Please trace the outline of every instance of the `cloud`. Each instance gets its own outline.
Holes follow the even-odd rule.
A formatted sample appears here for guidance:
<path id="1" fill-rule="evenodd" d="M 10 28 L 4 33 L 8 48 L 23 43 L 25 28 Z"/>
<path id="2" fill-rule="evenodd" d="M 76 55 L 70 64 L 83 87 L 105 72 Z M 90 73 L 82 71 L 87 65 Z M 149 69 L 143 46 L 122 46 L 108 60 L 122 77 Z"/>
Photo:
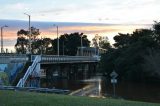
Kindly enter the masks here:
<path id="1" fill-rule="evenodd" d="M 40 11 L 37 12 L 40 13 L 45 14 L 50 13 L 58 13 L 66 11 L 68 9 L 62 8 L 53 8 L 51 9 L 47 9 Z"/>
<path id="2" fill-rule="evenodd" d="M 97 16 L 96 15 L 98 21 L 105 23 L 131 23 L 129 24 L 137 23 L 141 23 L 142 18 L 143 19 L 146 20 L 150 20 L 145 22 L 146 24 L 149 23 L 153 23 L 151 22 L 155 19 L 157 19 L 159 11 L 160 11 L 159 6 L 160 1 L 156 0 L 122 0 L 124 1 L 118 0 L 111 0 L 113 1 L 105 0 L 100 0 L 102 1 L 93 2 L 96 8 L 95 7 L 95 12 Z M 105 17 L 109 18 L 109 20 L 105 20 Z M 149 15 L 150 14 L 152 15 Z"/>
<path id="3" fill-rule="evenodd" d="M 71 33 L 78 32 L 83 33 L 87 35 L 89 40 L 93 40 L 91 39 L 96 35 L 94 34 L 98 34 L 102 36 L 108 36 L 108 37 L 112 43 L 114 42 L 113 39 L 114 36 L 119 33 L 131 33 L 136 29 L 143 28 L 147 28 L 151 26 L 152 25 L 145 25 L 141 24 L 137 25 L 133 24 L 135 25 L 116 24 L 111 24 L 89 23 L 83 23 L 65 22 L 38 22 L 32 21 L 31 24 L 31 26 L 33 26 L 39 29 L 40 29 L 41 34 L 40 37 L 45 37 L 56 38 L 56 27 L 53 26 L 53 24 L 55 24 L 59 26 L 59 34 L 61 35 L 65 33 Z M 3 33 L 4 35 L 4 41 L 5 47 L 8 47 L 13 50 L 14 46 L 16 42 L 17 36 L 17 31 L 21 29 L 23 29 L 27 30 L 28 28 L 28 21 L 9 20 L 8 20 L 0 20 L 0 26 L 6 24 L 10 27 L 5 28 Z"/>
<path id="4" fill-rule="evenodd" d="M 27 19 L 23 14 L 23 12 L 27 12 L 32 15 L 31 19 L 37 21 L 47 21 L 68 22 L 90 22 L 95 23 L 99 22 L 104 23 L 120 23 L 118 24 L 125 23 L 141 23 L 141 20 L 149 20 L 144 23 L 152 23 L 152 21 L 158 19 L 160 16 L 158 13 L 160 12 L 159 6 L 160 2 L 159 0 L 84 0 L 86 1 L 80 0 L 74 0 L 76 1 L 70 0 L 44 0 L 46 1 L 40 0 L 16 0 L 14 1 L 3 1 L 2 6 L 0 11 L 1 15 L 1 18 L 6 19 L 22 19 L 27 20 Z"/>
<path id="5" fill-rule="evenodd" d="M 20 3 L 10 4 L 6 5 L 6 9 L 7 8 L 10 10 L 21 10 L 28 9 L 28 5 L 23 3 L 18 2 Z"/>

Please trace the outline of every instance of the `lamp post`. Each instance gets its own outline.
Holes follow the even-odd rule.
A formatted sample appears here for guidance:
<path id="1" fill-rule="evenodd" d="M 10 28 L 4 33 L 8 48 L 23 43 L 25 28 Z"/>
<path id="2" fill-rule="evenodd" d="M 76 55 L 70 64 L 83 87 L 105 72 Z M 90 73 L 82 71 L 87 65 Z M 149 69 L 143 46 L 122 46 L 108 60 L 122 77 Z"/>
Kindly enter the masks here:
<path id="1" fill-rule="evenodd" d="M 31 54 L 31 33 L 30 20 L 31 16 L 29 14 L 25 13 L 23 13 L 29 17 L 29 27 L 28 25 L 29 29 L 29 54 Z"/>
<path id="2" fill-rule="evenodd" d="M 58 29 L 58 25 L 53 24 L 55 25 L 53 26 L 56 26 L 57 32 L 57 56 L 59 56 L 59 34 Z"/>
<path id="3" fill-rule="evenodd" d="M 1 53 L 5 52 L 3 50 L 3 28 L 7 27 L 9 26 L 5 25 L 1 27 Z"/>

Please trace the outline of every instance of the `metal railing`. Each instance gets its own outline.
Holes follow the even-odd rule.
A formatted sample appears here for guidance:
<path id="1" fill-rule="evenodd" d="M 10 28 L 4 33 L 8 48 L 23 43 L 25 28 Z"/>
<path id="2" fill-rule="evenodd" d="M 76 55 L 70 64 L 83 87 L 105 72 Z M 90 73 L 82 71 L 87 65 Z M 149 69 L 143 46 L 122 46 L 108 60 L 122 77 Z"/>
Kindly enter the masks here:
<path id="1" fill-rule="evenodd" d="M 79 62 L 97 62 L 101 59 L 100 58 L 99 56 L 65 56 L 49 55 L 42 55 L 41 58 L 41 60 L 42 58 L 41 63 L 46 63 L 44 62 L 51 63 L 49 62 L 56 63 L 61 63 L 76 62 L 74 63 Z M 0 54 L 0 63 L 24 63 L 28 61 L 30 59 L 26 56 L 28 55 L 22 54 Z M 30 57 L 32 57 L 31 59 L 32 63 L 35 59 L 37 55 L 33 55 Z"/>
<path id="2" fill-rule="evenodd" d="M 31 75 L 33 71 L 35 71 L 36 66 L 41 60 L 41 56 L 39 55 L 37 55 L 33 62 L 31 66 L 30 65 L 26 72 L 24 76 L 22 76 L 24 77 L 20 79 L 17 85 L 17 87 L 24 87 L 25 83 L 29 76 L 30 75 Z"/>
<path id="3" fill-rule="evenodd" d="M 60 56 L 46 55 L 42 55 L 41 59 L 41 63 L 46 63 L 44 62 L 48 63 L 52 62 L 50 63 L 64 63 L 75 62 L 73 63 L 80 62 L 97 62 L 101 59 L 100 58 L 99 56 Z"/>
<path id="4" fill-rule="evenodd" d="M 26 54 L 1 54 L 0 52 L 0 63 L 16 63 L 20 62 L 23 63 L 29 60 L 28 59 L 28 58 Z"/>

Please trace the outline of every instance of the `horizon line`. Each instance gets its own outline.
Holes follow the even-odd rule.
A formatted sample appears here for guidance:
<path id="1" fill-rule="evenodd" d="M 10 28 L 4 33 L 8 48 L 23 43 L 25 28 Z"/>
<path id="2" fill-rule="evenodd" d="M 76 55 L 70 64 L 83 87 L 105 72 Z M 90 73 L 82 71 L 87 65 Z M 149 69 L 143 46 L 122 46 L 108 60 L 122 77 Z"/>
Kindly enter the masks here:
<path id="1" fill-rule="evenodd" d="M 92 22 L 78 22 L 74 21 L 76 22 L 71 22 L 57 21 L 38 21 L 34 20 L 32 21 L 31 19 L 31 22 L 36 23 L 59 23 L 72 24 L 81 24 L 86 25 L 84 24 L 93 25 L 112 25 L 110 26 L 115 25 L 128 25 L 126 26 L 133 25 L 148 25 L 146 26 L 151 25 L 153 24 L 145 23 L 147 24 L 141 23 L 142 24 L 132 23 L 105 23 L 99 22 L 101 23 L 95 22 L 96 23 Z M 0 21 L 14 21 L 25 22 L 29 22 L 27 20 L 23 20 L 19 19 L 20 20 L 16 19 L 0 19 Z M 154 21 L 153 22 L 154 24 Z"/>

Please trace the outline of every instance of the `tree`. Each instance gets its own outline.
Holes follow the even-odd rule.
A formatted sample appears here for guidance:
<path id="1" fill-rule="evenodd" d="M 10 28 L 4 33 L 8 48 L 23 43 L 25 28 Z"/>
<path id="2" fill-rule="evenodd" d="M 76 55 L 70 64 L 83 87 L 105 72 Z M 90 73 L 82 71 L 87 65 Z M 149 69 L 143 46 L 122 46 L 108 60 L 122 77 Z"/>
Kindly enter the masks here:
<path id="1" fill-rule="evenodd" d="M 29 36 L 29 31 L 27 31 L 23 29 L 19 30 L 17 33 L 17 38 L 18 36 L 17 41 L 17 43 L 15 45 L 16 52 L 19 53 L 26 54 L 27 52 L 28 50 L 29 52 L 29 38 L 30 34 Z M 30 52 L 35 53 L 35 49 L 34 51 L 35 47 L 34 44 L 37 44 L 35 43 L 37 40 L 38 35 L 40 35 L 39 29 L 37 29 L 33 27 L 31 27 L 31 35 L 30 39 L 32 43 L 31 48 L 32 46 L 32 51 Z"/>
<path id="2" fill-rule="evenodd" d="M 81 36 L 82 38 L 83 46 L 88 47 L 89 47 L 90 43 L 90 42 L 87 38 L 87 36 L 82 33 L 75 32 L 75 33 L 61 35 L 59 39 L 59 42 L 60 46 L 59 44 L 60 55 L 69 55 L 73 56 L 76 55 L 78 47 L 82 46 L 81 45 Z M 53 50 L 56 51 L 57 51 L 57 39 L 54 39 L 52 43 L 53 47 Z"/>
<path id="3" fill-rule="evenodd" d="M 118 33 L 119 34 L 114 37 L 115 42 L 114 46 L 117 48 L 122 48 L 128 46 L 130 43 L 130 34 L 126 34 Z"/>
<path id="4" fill-rule="evenodd" d="M 42 41 L 41 45 L 42 47 L 42 52 L 45 54 L 53 54 L 52 40 L 49 38 L 44 38 Z"/>
<path id="5" fill-rule="evenodd" d="M 153 37 L 160 47 L 160 22 L 154 21 L 153 30 Z"/>
<path id="6" fill-rule="evenodd" d="M 95 48 L 99 48 L 99 42 L 101 38 L 101 35 L 100 37 L 97 33 L 93 39 L 92 38 L 93 45 Z"/>
<path id="7" fill-rule="evenodd" d="M 28 38 L 27 40 L 28 31 L 26 31 L 23 29 L 21 29 L 21 30 L 17 32 L 17 37 L 18 35 L 17 42 L 15 45 L 16 52 L 19 53 L 25 54 L 27 52 L 28 44 Z"/>
<path id="8" fill-rule="evenodd" d="M 103 49 L 108 50 L 110 47 L 111 49 L 111 46 L 109 42 L 108 37 L 102 37 L 99 42 L 99 47 Z"/>
<path id="9" fill-rule="evenodd" d="M 18 53 L 25 54 L 27 52 L 28 42 L 24 37 L 18 37 L 17 42 L 15 45 L 16 52 Z"/>
<path id="10" fill-rule="evenodd" d="M 158 22 L 153 25 L 153 29 L 140 29 L 136 30 L 131 34 L 122 34 L 120 33 L 114 37 L 115 42 L 114 46 L 116 46 L 113 48 L 108 50 L 106 54 L 102 55 L 101 64 L 102 69 L 101 67 L 103 73 L 108 73 L 108 74 L 114 70 L 119 74 L 119 79 L 129 81 L 135 81 L 139 82 L 142 81 L 142 82 L 146 81 L 148 77 L 158 78 L 160 77 L 158 63 L 159 65 L 159 61 L 156 59 L 158 59 L 160 55 L 158 50 L 159 48 L 159 41 L 160 29 L 159 24 Z M 154 53 L 151 52 L 155 51 L 154 52 Z"/>
<path id="11" fill-rule="evenodd" d="M 111 46 L 108 40 L 108 37 L 105 37 L 99 36 L 97 33 L 93 39 L 92 38 L 93 46 L 96 48 L 108 50 L 110 47 L 111 49 Z"/>
<path id="12" fill-rule="evenodd" d="M 160 51 L 159 50 L 155 50 L 149 49 L 148 52 L 149 50 L 149 54 L 148 55 L 144 55 L 144 60 L 145 60 L 143 64 L 142 65 L 142 66 L 144 70 L 144 74 L 146 75 L 147 79 L 160 79 L 160 69 L 159 71 L 160 67 L 160 64 L 159 66 L 160 62 Z"/>

